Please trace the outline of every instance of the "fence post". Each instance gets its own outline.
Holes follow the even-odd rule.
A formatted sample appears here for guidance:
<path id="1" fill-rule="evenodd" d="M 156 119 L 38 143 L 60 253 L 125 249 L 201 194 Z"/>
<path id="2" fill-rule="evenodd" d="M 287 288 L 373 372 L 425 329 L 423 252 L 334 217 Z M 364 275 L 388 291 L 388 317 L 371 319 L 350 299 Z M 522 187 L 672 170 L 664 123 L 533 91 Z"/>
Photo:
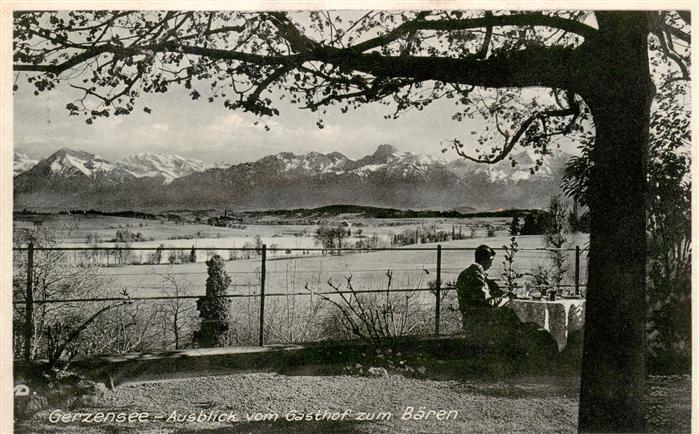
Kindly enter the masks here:
<path id="1" fill-rule="evenodd" d="M 24 354 L 24 358 L 28 363 L 31 359 L 31 344 L 33 333 L 33 263 L 34 247 L 33 242 L 30 242 L 28 246 L 27 257 L 27 289 L 25 299 L 25 331 Z"/>
<path id="2" fill-rule="evenodd" d="M 262 244 L 262 249 L 261 270 L 260 283 L 260 302 L 259 325 L 259 346 L 264 346 L 264 313 L 265 291 L 266 264 L 266 244 Z"/>
<path id="3" fill-rule="evenodd" d="M 580 282 L 580 247 L 576 245 L 575 252 L 575 295 L 579 295 L 580 293 L 580 288 L 579 290 Z"/>
<path id="4" fill-rule="evenodd" d="M 436 295 L 435 328 L 435 335 L 438 336 L 440 335 L 440 328 L 441 306 L 441 258 L 442 248 L 441 244 L 437 244 L 437 261 L 436 282 L 435 289 Z"/>

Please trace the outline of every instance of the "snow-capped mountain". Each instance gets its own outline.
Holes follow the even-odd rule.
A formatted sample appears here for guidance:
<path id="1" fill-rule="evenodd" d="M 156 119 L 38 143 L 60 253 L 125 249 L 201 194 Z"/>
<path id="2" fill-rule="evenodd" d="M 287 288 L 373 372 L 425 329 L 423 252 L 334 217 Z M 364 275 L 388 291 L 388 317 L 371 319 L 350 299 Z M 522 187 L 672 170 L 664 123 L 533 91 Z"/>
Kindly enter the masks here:
<path id="1" fill-rule="evenodd" d="M 374 153 L 355 161 L 338 152 L 325 154 L 314 152 L 299 155 L 287 152 L 283 152 L 265 157 L 253 163 L 246 163 L 262 166 L 275 166 L 279 172 L 294 176 L 303 175 L 311 175 L 318 176 L 330 174 L 338 175 L 343 174 L 353 174 L 365 177 L 370 173 L 380 171 L 386 171 L 398 175 L 424 172 L 435 166 L 446 166 L 447 160 L 440 156 L 431 156 L 400 151 L 392 145 L 384 144 L 378 146 Z"/>
<path id="2" fill-rule="evenodd" d="M 390 145 L 380 145 L 375 152 L 357 160 L 352 160 L 339 153 L 324 154 L 315 152 L 307 154 L 279 153 L 252 162 L 234 165 L 227 169 L 213 169 L 176 179 L 170 186 L 170 198 L 183 206 L 210 207 L 224 203 L 249 209 L 311 207 L 343 203 L 418 209 L 429 208 L 450 209 L 454 207 L 471 206 L 483 209 L 510 207 L 536 207 L 545 205 L 550 195 L 558 193 L 559 171 L 553 166 L 544 166 L 532 176 L 528 170 L 536 163 L 525 154 L 514 156 L 521 163 L 514 169 L 503 164 L 490 166 L 447 161 L 443 156 L 431 156 L 401 151 Z M 566 156 L 555 161 L 565 161 Z"/>
<path id="3" fill-rule="evenodd" d="M 310 152 L 306 154 L 299 155 L 288 152 L 284 152 L 260 158 L 255 164 L 262 166 L 271 166 L 275 167 L 281 172 L 287 173 L 291 175 L 312 175 L 316 176 L 325 173 L 340 173 L 344 172 L 346 166 L 351 160 L 339 152 L 333 152 L 328 154 L 324 154 L 317 152 Z"/>
<path id="4" fill-rule="evenodd" d="M 117 168 L 116 164 L 111 163 L 96 155 L 81 151 L 77 151 L 66 148 L 62 148 L 45 160 L 40 163 L 43 165 L 48 165 L 49 172 L 55 175 L 71 176 L 82 174 L 88 177 L 95 177 L 99 172 L 106 173 L 111 172 Z"/>
<path id="5" fill-rule="evenodd" d="M 94 191 L 104 192 L 108 190 L 119 189 L 126 185 L 131 185 L 135 179 L 132 175 L 110 162 L 96 155 L 85 152 L 63 148 L 38 163 L 28 170 L 18 175 L 14 178 L 15 197 L 22 194 L 31 194 L 42 204 L 59 202 L 63 200 L 62 195 L 67 194 L 78 199 L 87 192 Z M 108 198 L 99 202 L 104 203 Z"/>
<path id="6" fill-rule="evenodd" d="M 15 153 L 15 176 L 27 171 L 39 165 L 37 170 L 45 174 L 67 178 L 80 175 L 93 179 L 98 177 L 119 179 L 128 178 L 158 178 L 162 180 L 162 184 L 169 184 L 175 179 L 183 176 L 217 167 L 229 167 L 225 165 L 215 165 L 195 159 L 190 159 L 175 155 L 160 155 L 147 152 L 131 156 L 116 162 L 111 162 L 97 155 L 82 151 L 63 148 L 40 162 L 30 159 L 26 155 Z"/>
<path id="7" fill-rule="evenodd" d="M 154 209 L 232 207 L 256 209 L 311 207 L 338 204 L 351 204 L 414 209 L 448 209 L 467 207 L 480 209 L 511 208 L 533 208 L 545 205 L 550 195 L 559 193 L 560 169 L 569 156 L 561 153 L 547 159 L 532 176 L 529 169 L 536 166 L 535 155 L 524 153 L 514 155 L 515 167 L 507 160 L 494 165 L 477 164 L 462 160 L 449 161 L 442 156 L 430 156 L 400 151 L 392 145 L 380 145 L 374 153 L 354 161 L 338 152 L 297 154 L 284 152 L 262 158 L 256 161 L 223 167 L 174 155 L 139 154 L 115 163 L 85 152 L 62 149 L 15 178 L 15 205 L 23 207 L 65 208 Z"/>
<path id="8" fill-rule="evenodd" d="M 471 174 L 481 174 L 486 176 L 493 182 L 504 182 L 515 183 L 521 181 L 528 180 L 533 177 L 544 178 L 555 178 L 561 175 L 560 171 L 570 156 L 563 152 L 557 152 L 552 155 L 548 155 L 544 158 L 540 155 L 536 154 L 531 150 L 527 149 L 511 156 L 495 164 L 476 163 L 465 159 L 458 159 L 448 162 L 448 169 L 461 176 Z M 541 163 L 538 167 L 536 161 L 541 159 Z"/>
<path id="9" fill-rule="evenodd" d="M 350 172 L 365 176 L 370 172 L 374 172 L 384 170 L 395 175 L 402 176 L 412 175 L 422 173 L 435 167 L 442 167 L 446 165 L 447 161 L 444 157 L 438 156 L 431 156 L 399 151 L 394 145 L 383 144 L 378 146 L 375 152 L 371 155 L 362 158 L 347 165 L 346 169 Z"/>
<path id="10" fill-rule="evenodd" d="M 35 160 L 26 155 L 26 154 L 14 152 L 13 171 L 13 176 L 17 176 L 17 175 L 30 169 L 35 166 L 38 162 L 38 160 Z"/>
<path id="11" fill-rule="evenodd" d="M 162 155 L 145 152 L 131 156 L 119 161 L 117 165 L 137 178 L 162 176 L 164 179 L 164 184 L 169 184 L 175 179 L 196 172 L 200 172 L 217 167 L 216 165 L 208 163 L 195 159 L 188 159 L 175 154 L 167 155 Z"/>

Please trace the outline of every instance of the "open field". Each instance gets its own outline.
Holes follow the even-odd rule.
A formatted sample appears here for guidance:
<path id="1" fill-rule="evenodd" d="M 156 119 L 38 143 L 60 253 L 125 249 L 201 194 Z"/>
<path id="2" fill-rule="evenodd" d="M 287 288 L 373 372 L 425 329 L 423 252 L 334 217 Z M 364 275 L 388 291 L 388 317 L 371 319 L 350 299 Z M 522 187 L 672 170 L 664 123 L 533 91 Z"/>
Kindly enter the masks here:
<path id="1" fill-rule="evenodd" d="M 203 295 L 206 277 L 205 260 L 216 252 L 227 261 L 226 268 L 232 279 L 231 292 L 256 291 L 259 284 L 260 259 L 256 253 L 236 251 L 230 249 L 255 246 L 256 237 L 269 248 L 267 268 L 267 292 L 276 293 L 304 292 L 306 287 L 315 291 L 329 290 L 328 278 L 342 284 L 350 274 L 355 289 L 385 289 L 388 283 L 387 271 L 392 270 L 391 288 L 423 288 L 436 279 L 436 251 L 411 251 L 410 248 L 436 248 L 436 243 L 408 246 L 405 250 L 373 252 L 346 252 L 341 255 L 323 255 L 319 252 L 289 251 L 284 249 L 310 249 L 319 247 L 313 237 L 317 225 L 248 225 L 240 229 L 208 226 L 203 224 L 177 224 L 173 222 L 120 217 L 85 215 L 38 215 L 14 222 L 17 230 L 34 228 L 34 219 L 54 231 L 59 238 L 57 246 L 74 247 L 109 247 L 126 245 L 107 241 L 113 239 L 117 230 L 124 229 L 141 233 L 145 241 L 128 243 L 131 248 L 163 248 L 158 264 L 154 265 L 153 250 L 137 250 L 129 252 L 119 262 L 112 251 L 67 252 L 62 256 L 69 264 L 94 263 L 111 266 L 99 269 L 99 274 L 109 278 L 112 294 L 127 289 L 132 296 L 154 296 L 161 292 L 165 278 L 178 277 L 185 283 L 185 294 Z M 510 243 L 506 230 L 508 220 L 501 218 L 474 218 L 470 219 L 372 219 L 350 220 L 354 234 L 344 241 L 350 247 L 358 240 L 376 236 L 380 247 L 389 247 L 392 237 L 405 231 L 422 231 L 430 227 L 443 231 L 467 234 L 471 238 L 441 243 L 444 248 L 474 248 L 483 243 L 497 249 Z M 447 284 L 455 280 L 459 273 L 473 261 L 472 251 L 445 251 L 442 256 L 442 281 Z M 537 266 L 547 266 L 550 262 L 545 251 L 523 251 L 516 254 L 515 265 L 518 272 L 528 273 Z M 188 251 L 171 251 L 167 248 L 192 248 L 203 249 L 213 247 L 218 249 L 197 251 L 196 263 L 168 263 L 171 255 L 189 255 Z M 544 248 L 542 236 L 518 236 L 519 249 Z M 491 278 L 500 279 L 502 272 L 503 251 L 501 251 L 489 273 Z M 568 234 L 569 246 L 585 246 L 588 241 L 587 234 Z M 569 252 L 567 284 L 573 283 L 574 254 Z M 586 281 L 586 255 L 582 254 L 581 283 Z M 498 229 L 495 237 L 485 237 L 486 224 Z M 87 244 L 88 235 L 99 241 Z M 117 262 L 142 265 L 124 265 L 113 267 Z M 345 216 L 339 216 L 335 221 L 344 221 Z M 361 228 L 361 238 L 356 237 Z"/>
<path id="2" fill-rule="evenodd" d="M 385 290 L 388 282 L 387 271 L 392 271 L 392 288 L 427 288 L 428 283 L 436 279 L 436 242 L 387 251 L 347 252 L 340 255 L 323 255 L 313 250 L 307 255 L 287 254 L 283 251 L 269 252 L 267 263 L 267 278 L 266 285 L 268 293 L 283 293 L 304 292 L 306 287 L 316 291 L 332 290 L 327 283 L 330 278 L 337 284 L 343 284 L 347 276 L 352 276 L 352 282 L 355 289 Z M 206 266 L 203 262 L 211 254 L 218 253 L 225 259 L 229 259 L 231 254 L 238 256 L 240 252 L 218 249 L 197 251 L 197 263 L 127 265 L 116 267 L 98 267 L 99 274 L 110 280 L 111 296 L 125 289 L 133 296 L 152 296 L 160 294 L 166 277 L 177 277 L 183 280 L 187 295 L 201 295 L 205 293 Z M 254 258 L 226 261 L 226 270 L 232 278 L 231 293 L 258 293 L 260 260 L 254 252 L 250 252 Z M 473 250 L 461 251 L 442 250 L 442 281 L 446 284 L 454 281 L 460 272 L 473 261 Z M 519 272 L 527 273 L 538 265 L 546 266 L 549 262 L 546 251 L 521 250 L 515 257 L 515 267 Z M 511 238 L 507 236 L 441 242 L 443 249 L 456 248 L 474 248 L 481 244 L 487 244 L 496 249 L 509 244 Z M 544 247 L 542 236 L 521 236 L 517 238 L 520 249 L 535 249 Z M 503 252 L 500 250 L 488 275 L 495 279 L 500 279 L 503 269 Z M 574 251 L 569 251 L 568 256 L 569 272 L 566 280 L 569 285 L 573 281 Z M 585 246 L 588 236 L 580 233 L 574 240 L 571 235 L 571 245 Z M 586 281 L 586 256 L 581 254 L 581 283 Z M 149 251 L 137 251 L 130 253 L 145 263 Z M 410 250 L 417 247 L 435 250 Z M 169 252 L 165 249 L 162 257 L 167 257 Z M 67 252 L 68 257 L 75 252 Z"/>
<path id="3" fill-rule="evenodd" d="M 179 224 L 171 221 L 94 215 L 66 215 L 53 214 L 19 216 L 14 222 L 17 230 L 33 229 L 38 222 L 56 232 L 63 246 L 88 246 L 87 237 L 98 240 L 96 245 L 104 247 L 113 246 L 116 230 L 127 229 L 135 233 L 140 232 L 145 241 L 131 243 L 135 247 L 156 247 L 163 243 L 167 247 L 202 247 L 217 246 L 229 248 L 239 248 L 257 236 L 270 247 L 273 243 L 282 248 L 310 248 L 315 246 L 313 235 L 319 225 L 277 224 L 274 218 L 261 218 L 267 224 L 248 224 L 241 228 L 217 227 L 199 223 Z M 502 234 L 506 232 L 509 219 L 484 217 L 463 219 L 433 218 L 417 219 L 384 219 L 370 218 L 353 219 L 349 216 L 342 215 L 323 221 L 331 225 L 349 221 L 354 234 L 345 240 L 349 246 L 360 239 L 356 234 L 361 229 L 362 236 L 367 238 L 375 235 L 385 245 L 395 236 L 405 231 L 424 231 L 427 227 L 451 233 L 452 229 L 467 236 L 485 236 L 487 224 Z"/>

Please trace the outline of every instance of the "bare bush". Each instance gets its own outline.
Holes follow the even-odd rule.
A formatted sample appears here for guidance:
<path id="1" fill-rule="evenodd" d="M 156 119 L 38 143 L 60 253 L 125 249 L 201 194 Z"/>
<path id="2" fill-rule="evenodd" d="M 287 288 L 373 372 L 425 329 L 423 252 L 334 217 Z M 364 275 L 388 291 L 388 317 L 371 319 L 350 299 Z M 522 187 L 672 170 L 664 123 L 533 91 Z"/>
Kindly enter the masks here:
<path id="1" fill-rule="evenodd" d="M 164 349 L 163 333 L 157 326 L 162 319 L 162 310 L 159 303 L 153 303 L 142 301 L 136 301 L 130 304 L 118 307 L 101 316 L 94 324 L 89 333 L 85 337 L 86 345 L 84 354 L 123 354 L 135 352 L 144 352 Z"/>
<path id="2" fill-rule="evenodd" d="M 298 260 L 287 261 L 284 273 L 284 285 L 281 289 L 285 296 L 271 298 L 265 313 L 265 341 L 269 340 L 275 342 L 286 343 L 316 341 L 322 338 L 321 330 L 317 325 L 323 309 L 322 299 L 314 294 L 304 295 L 295 295 L 298 291 L 295 284 L 299 272 L 297 266 Z M 322 263 L 319 269 L 309 280 L 318 282 L 322 273 Z"/>
<path id="3" fill-rule="evenodd" d="M 121 294 L 121 300 L 87 304 L 76 300 L 92 300 L 115 295 L 108 292 L 109 280 L 99 274 L 96 266 L 71 266 L 66 251 L 48 250 L 41 250 L 42 247 L 53 247 L 57 245 L 56 232 L 38 225 L 30 232 L 16 232 L 15 247 L 25 246 L 29 242 L 39 249 L 34 252 L 32 270 L 33 313 L 31 323 L 27 323 L 25 306 L 22 302 L 26 300 L 28 279 L 28 254 L 20 251 L 15 252 L 13 268 L 13 298 L 17 303 L 13 304 L 14 349 L 16 354 L 24 349 L 29 343 L 25 342 L 24 337 L 27 328 L 31 328 L 30 358 L 47 358 L 49 369 L 64 365 L 77 355 L 85 353 L 88 346 L 88 336 L 97 320 L 109 311 L 130 302 L 125 292 Z"/>
<path id="4" fill-rule="evenodd" d="M 401 291 L 390 291 L 394 275 L 389 269 L 386 273 L 387 280 L 386 289 L 379 292 L 365 293 L 358 292 L 353 286 L 351 274 L 345 277 L 346 285 L 344 289 L 330 279 L 326 282 L 333 290 L 334 294 L 314 293 L 322 299 L 330 303 L 337 309 L 338 315 L 329 317 L 334 326 L 338 325 L 348 333 L 363 340 L 370 342 L 379 342 L 383 340 L 422 332 L 427 327 L 429 315 L 423 308 L 419 297 L 420 292 L 415 290 Z M 422 276 L 417 286 L 422 282 Z"/>
<path id="5" fill-rule="evenodd" d="M 190 300 L 179 298 L 188 294 L 188 288 L 191 287 L 191 281 L 178 277 L 170 271 L 163 279 L 163 286 L 162 293 L 173 298 L 164 301 L 161 305 L 162 318 L 166 337 L 171 331 L 172 341 L 175 349 L 179 349 L 192 342 L 194 330 L 195 314 L 195 304 Z"/>

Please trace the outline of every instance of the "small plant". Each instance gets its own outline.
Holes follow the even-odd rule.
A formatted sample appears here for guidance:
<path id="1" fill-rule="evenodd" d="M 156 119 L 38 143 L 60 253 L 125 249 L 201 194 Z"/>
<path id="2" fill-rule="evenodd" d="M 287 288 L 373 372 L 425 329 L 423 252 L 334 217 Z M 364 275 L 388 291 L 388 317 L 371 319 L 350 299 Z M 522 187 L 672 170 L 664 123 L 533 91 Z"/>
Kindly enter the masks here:
<path id="1" fill-rule="evenodd" d="M 541 293 L 542 296 L 545 296 L 548 291 L 551 287 L 551 271 L 545 267 L 538 265 L 530 273 L 526 273 L 527 279 L 527 284 L 532 288 Z"/>
<path id="2" fill-rule="evenodd" d="M 46 325 L 44 330 L 46 343 L 46 351 L 48 362 L 46 368 L 48 371 L 65 366 L 81 351 L 81 347 L 85 345 L 85 341 L 82 336 L 98 318 L 107 312 L 120 306 L 130 303 L 129 297 L 126 291 L 122 291 L 122 296 L 125 300 L 112 303 L 103 307 L 90 315 L 89 317 L 81 313 L 68 313 L 64 316 L 56 320 L 50 325 Z"/>
<path id="3" fill-rule="evenodd" d="M 552 196 L 547 212 L 548 218 L 544 233 L 544 238 L 546 245 L 549 249 L 549 255 L 551 262 L 551 271 L 550 276 L 552 283 L 556 290 L 560 290 L 561 284 L 567 271 L 568 273 L 567 254 L 563 249 L 568 241 L 565 233 L 567 229 L 566 224 L 568 212 L 568 205 L 558 196 Z"/>
<path id="4" fill-rule="evenodd" d="M 516 272 L 514 265 L 514 260 L 518 250 L 518 244 L 514 235 L 511 239 L 509 246 L 503 246 L 504 252 L 505 250 L 503 265 L 503 271 L 502 275 L 506 292 L 515 292 L 520 286 L 517 280 L 523 277 L 523 274 Z"/>

